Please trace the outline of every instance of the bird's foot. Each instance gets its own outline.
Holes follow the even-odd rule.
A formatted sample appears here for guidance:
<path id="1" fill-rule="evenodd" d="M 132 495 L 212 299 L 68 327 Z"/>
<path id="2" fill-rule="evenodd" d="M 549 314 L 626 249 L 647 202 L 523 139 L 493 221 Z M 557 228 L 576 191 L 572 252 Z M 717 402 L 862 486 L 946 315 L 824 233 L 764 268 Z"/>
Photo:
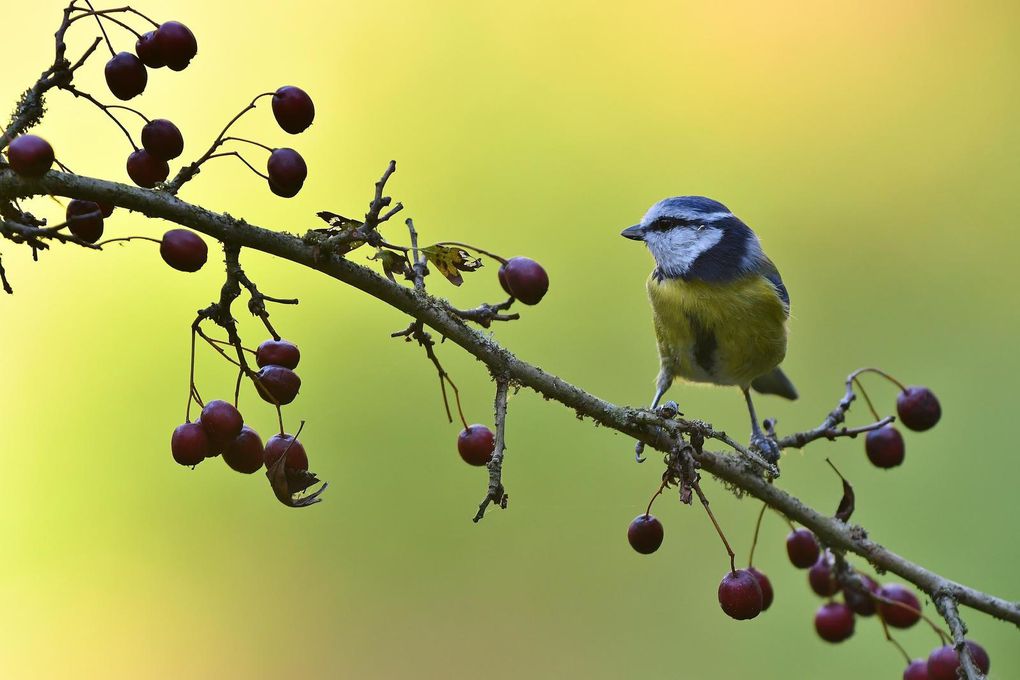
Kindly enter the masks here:
<path id="1" fill-rule="evenodd" d="M 765 461 L 772 465 L 776 465 L 780 458 L 780 449 L 775 440 L 767 436 L 761 432 L 756 432 L 751 435 L 750 448 L 757 451 Z"/>
<path id="2" fill-rule="evenodd" d="M 678 404 L 674 401 L 670 400 L 659 406 L 652 409 L 655 414 L 664 419 L 668 420 L 678 416 L 684 415 L 679 411 Z M 646 460 L 643 454 L 645 447 L 645 443 L 641 441 L 637 441 L 635 447 L 635 459 L 637 463 L 642 463 Z"/>

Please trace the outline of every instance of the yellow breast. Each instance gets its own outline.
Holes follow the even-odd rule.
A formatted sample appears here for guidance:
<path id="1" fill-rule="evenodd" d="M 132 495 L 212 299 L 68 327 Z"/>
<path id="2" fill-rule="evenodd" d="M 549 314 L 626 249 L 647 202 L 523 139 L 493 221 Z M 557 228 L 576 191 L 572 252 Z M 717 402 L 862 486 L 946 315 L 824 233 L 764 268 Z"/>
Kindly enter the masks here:
<path id="1" fill-rule="evenodd" d="M 649 277 L 647 284 L 662 367 L 667 374 L 695 381 L 747 387 L 752 380 L 778 366 L 786 352 L 786 321 L 788 312 L 771 283 L 756 273 L 727 283 L 711 283 Z"/>

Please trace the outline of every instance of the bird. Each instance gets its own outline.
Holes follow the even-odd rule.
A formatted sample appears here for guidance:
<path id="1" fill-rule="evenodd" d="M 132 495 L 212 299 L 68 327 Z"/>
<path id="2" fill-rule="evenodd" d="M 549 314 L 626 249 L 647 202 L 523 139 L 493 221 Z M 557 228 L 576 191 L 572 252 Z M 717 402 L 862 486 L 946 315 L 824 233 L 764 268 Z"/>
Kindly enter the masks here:
<path id="1" fill-rule="evenodd" d="M 720 202 L 701 196 L 668 197 L 652 205 L 638 224 L 622 230 L 621 236 L 645 243 L 656 263 L 646 282 L 660 362 L 651 409 L 655 410 L 675 379 L 741 388 L 751 420 L 751 445 L 768 463 L 777 464 L 780 454 L 777 443 L 763 432 L 756 415 L 750 390 L 796 400 L 797 390 L 779 366 L 786 356 L 790 296 L 776 266 L 764 252 L 756 233 Z M 639 442 L 635 453 L 640 461 L 643 443 Z"/>

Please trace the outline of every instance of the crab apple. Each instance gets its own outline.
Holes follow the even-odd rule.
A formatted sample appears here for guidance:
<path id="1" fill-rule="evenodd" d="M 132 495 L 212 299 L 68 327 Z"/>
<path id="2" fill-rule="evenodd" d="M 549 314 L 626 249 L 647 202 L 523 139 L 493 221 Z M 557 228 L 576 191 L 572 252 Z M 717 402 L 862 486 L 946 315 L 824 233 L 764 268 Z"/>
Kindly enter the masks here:
<path id="1" fill-rule="evenodd" d="M 161 24 L 155 32 L 154 40 L 159 54 L 171 70 L 180 71 L 186 68 L 197 53 L 197 41 L 193 33 L 182 23 L 175 21 L 169 21 Z"/>
<path id="2" fill-rule="evenodd" d="M 210 443 L 205 430 L 199 422 L 181 424 L 174 430 L 171 441 L 171 448 L 173 457 L 176 462 L 185 466 L 195 466 L 204 460 L 211 452 Z"/>
<path id="3" fill-rule="evenodd" d="M 141 141 L 144 149 L 157 158 L 164 161 L 168 161 L 179 157 L 183 151 L 184 145 L 183 136 L 175 124 L 166 119 L 153 119 L 144 125 L 141 132 Z"/>
<path id="4" fill-rule="evenodd" d="M 304 160 L 298 152 L 290 148 L 279 148 L 273 150 L 267 162 L 268 183 L 272 192 L 280 197 L 291 198 L 300 191 L 307 176 L 307 166 Z"/>
<path id="5" fill-rule="evenodd" d="M 257 374 L 256 386 L 259 394 L 265 401 L 279 405 L 285 405 L 290 403 L 297 397 L 301 384 L 300 377 L 293 371 L 282 366 L 268 365 L 261 368 Z"/>
<path id="6" fill-rule="evenodd" d="M 808 570 L 808 578 L 810 586 L 815 593 L 822 597 L 830 597 L 838 592 L 841 587 L 828 561 L 827 557 L 824 555 Z"/>
<path id="7" fill-rule="evenodd" d="M 755 618 L 763 609 L 763 594 L 757 579 L 748 570 L 735 570 L 727 573 L 720 583 L 718 590 L 718 597 L 722 610 L 730 617 L 739 620 L 745 620 Z"/>
<path id="8" fill-rule="evenodd" d="M 853 635 L 855 621 L 853 612 L 844 603 L 830 602 L 823 605 L 817 610 L 814 621 L 816 631 L 823 640 L 834 643 L 842 642 Z"/>
<path id="9" fill-rule="evenodd" d="M 166 62 L 159 47 L 158 41 L 155 39 L 156 31 L 148 31 L 140 36 L 136 42 L 135 47 L 136 54 L 144 65 L 149 68 L 161 68 L 166 66 Z"/>
<path id="10" fill-rule="evenodd" d="M 8 161 L 12 170 L 19 175 L 30 177 L 38 177 L 50 170 L 55 158 L 53 149 L 47 141 L 35 135 L 27 134 L 18 137 L 11 141 L 7 150 Z"/>
<path id="11" fill-rule="evenodd" d="M 301 442 L 291 435 L 283 434 L 276 434 L 266 442 L 265 451 L 265 464 L 267 468 L 272 467 L 286 451 L 287 458 L 284 464 L 285 468 L 308 470 L 308 460 L 306 452 Z"/>
<path id="12" fill-rule="evenodd" d="M 941 416 L 941 407 L 938 400 L 929 388 L 918 386 L 909 386 L 897 396 L 897 411 L 900 421 L 908 428 L 915 431 L 925 431 L 936 425 Z"/>
<path id="13" fill-rule="evenodd" d="M 878 606 L 879 613 L 888 625 L 902 629 L 911 627 L 921 619 L 921 606 L 920 602 L 914 593 L 902 585 L 896 584 L 888 584 L 880 588 L 878 592 L 879 597 L 895 602 L 900 604 L 892 604 L 879 601 Z"/>
<path id="14" fill-rule="evenodd" d="M 642 514 L 635 518 L 629 525 L 627 533 L 628 542 L 635 551 L 642 554 L 650 554 L 655 552 L 661 545 L 664 535 L 663 527 L 661 523 L 656 517 L 649 514 Z"/>
<path id="15" fill-rule="evenodd" d="M 92 201 L 73 199 L 67 205 L 65 215 L 69 230 L 77 237 L 89 243 L 95 243 L 102 237 L 104 230 L 103 212 L 100 206 Z"/>
<path id="16" fill-rule="evenodd" d="M 200 416 L 200 421 L 205 430 L 214 449 L 221 449 L 238 436 L 241 432 L 243 425 L 243 418 L 239 411 L 231 404 L 222 400 L 212 400 L 205 405 Z"/>
<path id="17" fill-rule="evenodd" d="M 115 204 L 99 201 L 95 201 L 99 207 L 104 218 L 107 218 L 111 216 L 115 208 Z"/>
<path id="18" fill-rule="evenodd" d="M 294 86 L 282 86 L 274 93 L 272 99 L 272 108 L 275 118 L 282 129 L 291 134 L 297 134 L 308 128 L 314 120 L 315 111 L 313 101 L 304 90 Z"/>
<path id="19" fill-rule="evenodd" d="M 766 575 L 753 567 L 748 567 L 747 571 L 756 579 L 762 592 L 762 612 L 767 611 L 773 602 L 774 594 L 772 586 L 770 581 Z"/>
<path id="20" fill-rule="evenodd" d="M 296 368 L 300 359 L 300 352 L 296 345 L 288 341 L 271 339 L 263 342 L 256 349 L 256 363 L 260 368 L 269 365 L 278 365 L 292 370 Z"/>
<path id="21" fill-rule="evenodd" d="M 461 431 L 458 437 L 457 444 L 458 451 L 463 460 L 473 466 L 485 466 L 491 459 L 494 452 L 495 444 L 494 434 L 486 425 L 474 424 Z"/>
<path id="22" fill-rule="evenodd" d="M 165 181 L 169 174 L 169 167 L 167 162 L 154 156 L 145 149 L 133 151 L 129 156 L 126 165 L 127 172 L 132 181 L 140 187 L 151 189 L 161 182 Z"/>
<path id="23" fill-rule="evenodd" d="M 129 52 L 122 51 L 110 59 L 105 66 L 105 76 L 109 89 L 118 99 L 129 100 L 143 92 L 147 83 L 147 71 L 142 61 L 135 55 Z"/>
<path id="24" fill-rule="evenodd" d="M 871 463 L 877 467 L 885 469 L 896 467 L 903 462 L 905 454 L 905 445 L 901 433 L 891 425 L 887 425 L 867 433 L 865 442 L 866 454 Z"/>
<path id="25" fill-rule="evenodd" d="M 876 605 L 875 601 L 871 595 L 877 593 L 879 589 L 879 584 L 865 574 L 857 574 L 867 590 L 866 593 L 854 587 L 845 587 L 843 590 L 844 601 L 857 615 L 866 617 L 874 615 L 876 611 Z"/>
<path id="26" fill-rule="evenodd" d="M 208 255 L 208 248 L 205 242 L 195 233 L 186 229 L 172 229 L 165 233 L 160 243 L 160 255 L 168 265 L 177 270 L 187 272 L 196 272 L 206 263 Z"/>
<path id="27" fill-rule="evenodd" d="M 946 645 L 933 651 L 929 656 L 927 662 L 927 677 L 931 680 L 955 680 L 959 677 L 957 672 L 961 665 L 959 655 L 953 645 Z M 990 660 L 986 651 L 976 643 L 968 640 L 964 642 L 969 650 L 972 661 L 981 673 L 987 675 L 990 667 Z"/>
<path id="28" fill-rule="evenodd" d="M 501 266 L 498 275 L 501 284 L 508 293 L 526 305 L 537 305 L 549 290 L 549 279 L 545 270 L 535 261 L 526 257 L 514 257 Z"/>
<path id="29" fill-rule="evenodd" d="M 803 569 L 813 566 L 817 561 L 820 553 L 820 549 L 813 533 L 807 529 L 795 529 L 787 536 L 786 543 L 787 552 L 791 562 L 795 567 Z"/>
<path id="30" fill-rule="evenodd" d="M 265 458 L 265 451 L 261 439 L 253 429 L 244 424 L 241 429 L 240 433 L 223 448 L 222 456 L 227 465 L 234 470 L 246 474 L 251 474 L 257 471 L 263 466 Z"/>
<path id="31" fill-rule="evenodd" d="M 923 659 L 914 659 L 903 672 L 903 680 L 929 680 L 928 667 L 927 660 Z"/>

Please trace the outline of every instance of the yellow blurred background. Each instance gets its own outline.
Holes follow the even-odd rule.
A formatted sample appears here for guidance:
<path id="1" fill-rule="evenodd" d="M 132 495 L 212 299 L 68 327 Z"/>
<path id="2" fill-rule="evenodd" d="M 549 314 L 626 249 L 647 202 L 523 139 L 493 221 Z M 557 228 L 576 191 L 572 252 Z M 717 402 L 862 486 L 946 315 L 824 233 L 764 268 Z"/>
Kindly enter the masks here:
<path id="1" fill-rule="evenodd" d="M 494 335 L 523 358 L 618 403 L 646 404 L 657 361 L 642 283 L 652 264 L 644 249 L 617 234 L 668 194 L 705 194 L 723 201 L 756 230 L 786 279 L 794 306 L 787 368 L 803 395 L 795 405 L 763 397 L 757 405 L 787 432 L 814 426 L 837 401 L 847 372 L 868 363 L 935 390 L 945 407 L 942 424 L 929 434 L 908 434 L 906 463 L 891 472 L 871 467 L 858 440 L 822 444 L 786 455 L 781 486 L 822 509 L 836 506 L 840 487 L 823 460 L 828 455 L 857 487 L 857 520 L 877 540 L 940 573 L 1013 600 L 1019 599 L 1015 436 L 1017 295 L 1020 7 L 1012 3 L 589 2 L 214 2 L 140 3 L 137 9 L 191 26 L 200 52 L 186 72 L 150 71 L 149 90 L 132 104 L 183 129 L 186 159 L 200 155 L 224 122 L 257 93 L 294 83 L 313 95 L 318 117 L 308 132 L 294 138 L 278 130 L 265 101 L 236 132 L 303 153 L 311 175 L 296 199 L 279 199 L 236 161 L 213 161 L 181 197 L 265 226 L 299 232 L 317 225 L 318 209 L 360 217 L 388 159 L 400 162 L 391 187 L 427 241 L 455 239 L 542 261 L 553 280 L 548 298 Z M 623 534 L 657 486 L 661 466 L 633 464 L 630 442 L 524 390 L 511 399 L 506 471 L 511 508 L 471 524 L 486 474 L 459 461 L 454 445 L 459 427 L 445 423 L 434 370 L 418 348 L 387 337 L 407 323 L 396 311 L 314 273 L 246 251 L 241 262 L 266 293 L 301 299 L 300 307 L 272 309 L 277 329 L 302 347 L 303 392 L 285 414 L 294 427 L 301 419 L 313 470 L 331 483 L 323 504 L 296 512 L 276 503 L 262 474 L 244 478 L 214 458 L 192 471 L 172 463 L 168 444 L 187 395 L 188 325 L 222 284 L 217 255 L 195 276 L 169 270 L 148 243 L 133 243 L 98 254 L 60 247 L 33 264 L 24 250 L 0 243 L 16 295 L 0 298 L 4 489 L 0 499 L 0 675 L 9 678 L 262 678 L 305 675 L 351 678 L 899 678 L 904 663 L 874 620 L 860 620 L 851 641 L 830 646 L 813 633 L 814 594 L 785 557 L 783 521 L 767 515 L 755 563 L 772 578 L 777 601 L 751 623 L 726 619 L 715 598 L 727 559 L 702 511 L 662 497 L 654 508 L 667 527 L 664 547 L 650 558 L 633 553 Z M 65 163 L 79 173 L 125 181 L 126 141 L 99 111 L 58 91 L 40 128 Z M 60 3 L 21 3 L 0 44 L 0 101 L 13 102 L 51 60 Z M 738 391 L 678 386 L 671 393 L 685 412 L 746 438 L 746 414 Z M 483 367 L 448 343 L 437 350 L 462 391 L 469 420 L 490 422 L 492 386 Z M 992 678 L 1020 677 L 1016 628 L 966 611 L 973 634 L 992 654 Z M 713 506 L 744 561 L 759 506 L 708 482 Z M 430 290 L 464 305 L 500 297 L 491 265 L 455 289 L 436 276 Z M 199 387 L 207 399 L 232 393 L 231 370 L 210 351 L 201 351 Z M 110 235 L 161 234 L 165 227 L 119 210 L 107 224 Z M 248 423 L 268 434 L 273 412 L 248 389 L 241 404 Z M 102 47 L 81 74 L 81 86 L 106 101 Z M 936 636 L 922 625 L 898 636 L 914 657 L 928 655 Z M 71 56 L 92 41 L 95 25 L 80 21 L 71 36 Z M 237 305 L 246 342 L 258 343 L 266 332 Z M 891 411 L 894 391 L 869 380 L 877 402 Z M 49 199 L 35 199 L 36 213 L 58 218 L 62 208 Z M 118 49 L 132 49 L 133 37 L 112 26 Z M 398 219 L 384 231 L 394 241 L 406 240 Z"/>

